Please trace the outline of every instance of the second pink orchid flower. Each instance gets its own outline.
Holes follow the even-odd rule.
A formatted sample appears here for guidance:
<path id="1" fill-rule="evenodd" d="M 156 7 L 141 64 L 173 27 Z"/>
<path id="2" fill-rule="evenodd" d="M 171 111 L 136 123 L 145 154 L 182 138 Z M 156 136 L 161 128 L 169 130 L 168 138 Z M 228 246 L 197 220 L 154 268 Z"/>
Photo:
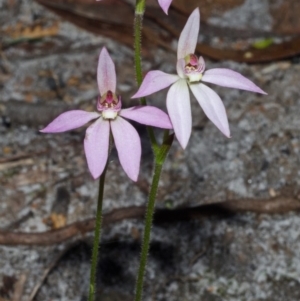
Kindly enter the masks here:
<path id="1" fill-rule="evenodd" d="M 227 87 L 245 90 L 265 94 L 267 94 L 252 82 L 240 74 L 232 70 L 223 68 L 218 68 L 205 71 L 205 63 L 202 57 L 198 58 L 194 53 L 197 45 L 200 23 L 200 13 L 198 8 L 193 11 L 179 37 L 177 56 L 177 75 L 168 74 L 158 70 L 148 72 L 143 82 L 138 91 L 132 98 L 138 98 L 150 95 L 167 87 L 172 85 L 167 94 L 167 107 L 169 115 L 173 125 L 176 136 L 183 148 L 187 146 L 191 133 L 192 123 L 190 99 L 188 86 L 207 116 L 225 136 L 230 137 L 230 132 L 226 112 L 223 103 L 218 95 L 210 88 L 201 82 L 205 82 Z"/>

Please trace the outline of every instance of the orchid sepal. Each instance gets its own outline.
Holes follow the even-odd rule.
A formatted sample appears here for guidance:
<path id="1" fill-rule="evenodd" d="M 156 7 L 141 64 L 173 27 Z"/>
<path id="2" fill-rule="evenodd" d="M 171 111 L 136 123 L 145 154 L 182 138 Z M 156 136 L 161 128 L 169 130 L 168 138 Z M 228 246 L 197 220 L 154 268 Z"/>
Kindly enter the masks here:
<path id="1" fill-rule="evenodd" d="M 168 87 L 179 79 L 180 77 L 176 75 L 165 73 L 161 71 L 151 71 L 146 74 L 146 75 L 141 86 L 140 87 L 137 93 L 132 96 L 131 98 L 138 98 L 147 96 Z"/>

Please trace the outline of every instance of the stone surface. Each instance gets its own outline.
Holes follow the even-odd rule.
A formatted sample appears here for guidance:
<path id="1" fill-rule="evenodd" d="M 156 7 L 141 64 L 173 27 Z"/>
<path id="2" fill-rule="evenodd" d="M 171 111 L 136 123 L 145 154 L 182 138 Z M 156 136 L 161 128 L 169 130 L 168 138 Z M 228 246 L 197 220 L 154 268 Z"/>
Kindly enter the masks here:
<path id="1" fill-rule="evenodd" d="M 113 41 L 81 30 L 57 17 L 30 0 L 17 1 L 0 1 L 0 21 L 5 39 L 13 39 L 9 26 L 15 28 L 19 22 L 24 28 L 39 24 L 44 28 L 57 28 L 57 33 L 34 41 L 9 41 L 16 43 L 1 52 L 0 69 L 0 109 L 3 120 L 0 130 L 0 228 L 21 231 L 44 231 L 54 228 L 53 212 L 65 216 L 67 224 L 94 216 L 96 208 L 97 184 L 88 173 L 83 150 L 84 128 L 58 135 L 43 135 L 37 131 L 49 121 L 48 112 L 55 108 L 51 114 L 73 106 L 93 111 L 98 92 L 95 78 L 98 55 L 103 46 L 107 47 L 115 62 L 118 72 L 118 88 L 125 105 L 136 104 L 129 99 L 135 90 L 132 50 Z M 277 62 L 267 65 L 246 65 L 229 62 L 216 63 L 207 61 L 207 68 L 220 67 L 232 68 L 248 77 L 267 92 L 267 96 L 213 86 L 223 100 L 229 117 L 232 139 L 227 139 L 208 121 L 195 99 L 191 98 L 193 111 L 193 133 L 185 152 L 175 142 L 165 166 L 158 195 L 157 206 L 171 208 L 226 201 L 230 199 L 268 199 L 280 194 L 299 198 L 300 132 L 300 65 L 291 61 Z M 299 236 L 300 220 L 297 213 L 270 216 L 247 213 L 225 219 L 208 217 L 202 220 L 160 225 L 153 228 L 151 252 L 146 277 L 145 300 L 264 301 L 299 300 L 300 254 Z M 124 221 L 105 228 L 102 239 L 101 254 L 98 273 L 98 299 L 107 301 L 132 300 L 143 225 L 140 221 Z M 92 234 L 88 234 L 67 252 L 48 276 L 35 300 L 65 300 L 80 301 L 86 299 L 89 275 L 91 242 Z M 145 129 L 137 126 L 142 138 L 143 156 L 139 180 L 136 184 L 127 179 L 114 151 L 111 156 L 105 191 L 104 211 L 108 212 L 116 208 L 146 204 L 147 188 L 151 177 L 152 157 Z M 26 300 L 46 269 L 69 243 L 58 246 L 48 247 L 16 247 L 0 246 L 0 293 L 4 291 L 5 276 L 19 277 L 22 272 L 27 275 L 23 300 Z M 160 69 L 170 73 L 175 72 L 176 55 L 160 50 L 155 58 L 144 62 L 144 70 Z M 165 91 L 149 97 L 149 102 L 165 109 Z M 40 108 L 38 120 L 28 116 L 32 107 Z M 12 295 L 8 293 L 0 297 L 7 298 Z"/>

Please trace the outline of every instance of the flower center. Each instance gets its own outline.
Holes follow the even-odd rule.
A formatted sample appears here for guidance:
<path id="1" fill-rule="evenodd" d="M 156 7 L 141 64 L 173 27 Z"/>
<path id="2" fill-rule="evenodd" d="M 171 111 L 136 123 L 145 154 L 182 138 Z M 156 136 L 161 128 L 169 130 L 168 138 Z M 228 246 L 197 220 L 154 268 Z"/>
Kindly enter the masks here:
<path id="1" fill-rule="evenodd" d="M 98 99 L 97 108 L 101 113 L 102 111 L 102 117 L 105 119 L 114 119 L 117 117 L 118 113 L 121 109 L 121 98 L 119 97 L 111 91 L 108 91 L 108 92 L 104 94 Z"/>
<path id="2" fill-rule="evenodd" d="M 184 58 L 185 62 L 184 72 L 185 74 L 188 78 L 190 83 L 194 82 L 198 82 L 201 80 L 203 72 L 204 72 L 205 68 L 205 63 L 203 58 L 201 57 L 200 56 L 199 60 L 195 54 L 189 54 Z"/>

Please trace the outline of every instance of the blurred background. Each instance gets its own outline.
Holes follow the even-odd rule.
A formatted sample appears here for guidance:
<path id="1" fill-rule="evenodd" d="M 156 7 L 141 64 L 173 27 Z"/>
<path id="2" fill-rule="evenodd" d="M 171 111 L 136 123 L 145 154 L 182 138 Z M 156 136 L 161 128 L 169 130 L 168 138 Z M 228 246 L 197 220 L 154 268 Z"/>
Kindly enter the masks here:
<path id="1" fill-rule="evenodd" d="M 166 163 L 157 200 L 157 211 L 147 272 L 144 301 L 178 300 L 227 301 L 299 301 L 300 261 L 299 219 L 300 197 L 300 88 L 300 1 L 289 0 L 174 0 L 167 17 L 155 0 L 147 0 L 143 37 L 143 71 L 157 69 L 170 73 L 175 73 L 177 39 L 191 11 L 196 7 L 200 8 L 201 24 L 197 54 L 204 57 L 207 69 L 218 67 L 230 68 L 246 76 L 267 92 L 267 96 L 215 86 L 210 86 L 221 96 L 227 110 L 232 139 L 225 138 L 205 116 L 195 99 L 191 98 L 193 115 L 193 132 L 187 149 L 183 152 L 176 140 Z M 130 97 L 137 91 L 133 67 L 133 0 L 107 0 L 100 2 L 89 0 L 0 0 L 0 301 L 31 301 L 86 300 L 88 289 L 93 221 L 95 213 L 98 182 L 93 181 L 88 171 L 83 150 L 84 128 L 56 135 L 42 134 L 38 131 L 60 113 L 73 108 L 94 110 L 98 94 L 96 71 L 100 50 L 106 46 L 116 65 L 118 85 L 117 89 L 125 106 L 137 105 Z M 132 300 L 143 226 L 143 211 L 151 178 L 152 156 L 145 129 L 135 124 L 141 136 L 143 148 L 142 164 L 138 183 L 127 179 L 113 151 L 106 179 L 104 209 L 106 217 L 103 230 L 98 276 L 97 300 L 109 301 Z M 166 90 L 147 98 L 150 103 L 165 110 Z M 22 232 L 41 234 L 26 235 Z"/>

